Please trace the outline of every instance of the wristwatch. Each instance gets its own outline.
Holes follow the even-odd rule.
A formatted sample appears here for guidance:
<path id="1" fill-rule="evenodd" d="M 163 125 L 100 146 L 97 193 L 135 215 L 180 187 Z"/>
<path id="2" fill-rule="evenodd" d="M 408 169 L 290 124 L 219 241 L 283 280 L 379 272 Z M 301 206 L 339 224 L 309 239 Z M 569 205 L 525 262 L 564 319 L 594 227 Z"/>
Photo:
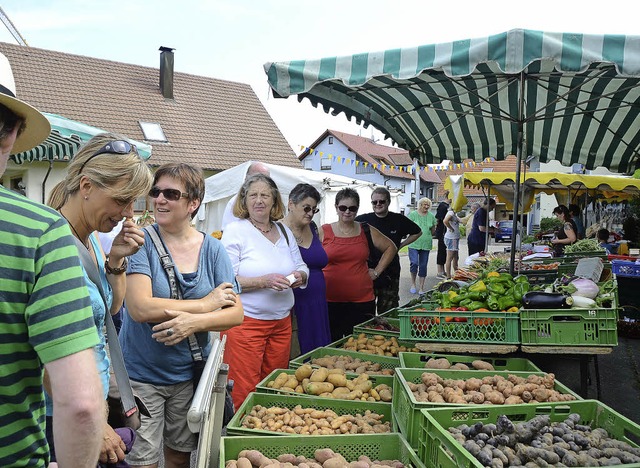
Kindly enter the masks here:
<path id="1" fill-rule="evenodd" d="M 107 274 L 118 275 L 122 274 L 126 271 L 128 264 L 128 260 L 126 256 L 121 266 L 116 268 L 113 268 L 109 266 L 109 257 L 107 254 L 105 262 L 105 269 L 107 273 Z"/>

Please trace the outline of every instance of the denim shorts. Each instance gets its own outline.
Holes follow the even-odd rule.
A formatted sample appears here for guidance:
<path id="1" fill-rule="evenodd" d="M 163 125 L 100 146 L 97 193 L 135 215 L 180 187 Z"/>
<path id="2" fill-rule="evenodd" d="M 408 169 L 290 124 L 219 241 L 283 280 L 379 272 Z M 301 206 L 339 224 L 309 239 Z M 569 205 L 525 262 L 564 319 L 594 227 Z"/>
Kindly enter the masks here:
<path id="1" fill-rule="evenodd" d="M 458 251 L 459 249 L 459 244 L 460 238 L 454 239 L 445 238 L 444 240 L 446 247 L 447 250 L 452 251 Z"/>

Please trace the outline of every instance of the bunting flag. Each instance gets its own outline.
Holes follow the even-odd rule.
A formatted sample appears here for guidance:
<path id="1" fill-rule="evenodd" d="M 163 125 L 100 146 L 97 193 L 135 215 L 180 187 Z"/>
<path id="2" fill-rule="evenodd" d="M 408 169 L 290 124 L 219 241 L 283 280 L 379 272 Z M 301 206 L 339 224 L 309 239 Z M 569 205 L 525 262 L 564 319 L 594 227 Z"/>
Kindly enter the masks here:
<path id="1" fill-rule="evenodd" d="M 375 169 L 379 168 L 383 170 L 388 169 L 394 171 L 405 172 L 413 175 L 417 169 L 418 172 L 444 172 L 453 169 L 470 168 L 484 165 L 484 164 L 496 162 L 496 158 L 490 157 L 484 158 L 481 162 L 469 161 L 461 163 L 451 163 L 447 165 L 430 165 L 413 167 L 415 165 L 400 166 L 388 165 L 384 163 L 371 163 L 354 159 L 339 155 L 328 153 L 327 157 L 338 163 L 358 166 L 362 165 L 365 169 L 370 166 Z M 309 154 L 315 154 L 321 157 L 325 157 L 325 152 L 309 147 L 302 145 L 300 147 L 302 152 L 309 152 Z"/>

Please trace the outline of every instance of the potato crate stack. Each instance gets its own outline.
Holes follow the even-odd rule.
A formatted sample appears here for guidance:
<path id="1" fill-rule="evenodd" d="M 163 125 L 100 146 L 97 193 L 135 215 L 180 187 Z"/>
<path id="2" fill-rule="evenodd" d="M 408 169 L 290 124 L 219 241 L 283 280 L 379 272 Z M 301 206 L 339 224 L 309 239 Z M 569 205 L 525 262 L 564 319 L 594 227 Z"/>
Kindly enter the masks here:
<path id="1" fill-rule="evenodd" d="M 421 415 L 420 410 L 427 408 L 469 406 L 475 406 L 473 403 L 464 404 L 456 403 L 418 401 L 411 388 L 411 384 L 421 384 L 423 373 L 433 374 L 443 379 L 450 379 L 451 381 L 473 379 L 480 379 L 497 376 L 508 379 L 510 375 L 526 378 L 531 375 L 543 377 L 547 374 L 543 372 L 526 372 L 514 371 L 474 370 L 468 371 L 456 370 L 416 369 L 398 368 L 394 376 L 394 388 L 392 404 L 395 424 L 413 448 L 417 448 L 420 436 Z M 560 393 L 570 395 L 576 399 L 581 399 L 581 397 L 561 383 L 555 380 L 553 389 Z"/>
<path id="2" fill-rule="evenodd" d="M 610 443 L 610 451 L 597 449 L 593 454 L 605 456 L 602 461 L 608 460 L 614 453 L 623 458 L 616 463 L 626 467 L 639 466 L 639 462 L 633 462 L 635 455 L 631 452 L 623 456 L 620 452 L 621 443 L 628 444 L 632 452 L 638 453 L 638 442 L 640 438 L 640 426 L 598 401 L 591 400 L 523 405 L 516 405 L 446 408 L 421 410 L 417 452 L 426 466 L 449 468 L 482 468 L 487 463 L 481 463 L 453 435 L 449 428 L 457 428 L 462 425 L 473 426 L 496 425 L 498 418 L 506 418 L 514 424 L 526 423 L 537 417 L 547 418 L 551 424 L 564 422 L 571 415 L 577 415 L 579 429 L 589 429 L 586 433 L 581 430 L 579 434 L 588 434 L 594 430 L 599 431 L 596 436 L 601 439 L 604 435 L 602 430 L 606 431 L 607 436 L 617 440 Z M 564 466 L 587 466 L 571 459 L 557 457 L 571 464 Z M 518 446 L 520 450 L 529 448 Z M 525 464 L 526 460 L 520 460 L 521 464 Z M 572 425 L 575 417 L 571 416 Z M 504 454 L 504 447 L 499 453 Z"/>

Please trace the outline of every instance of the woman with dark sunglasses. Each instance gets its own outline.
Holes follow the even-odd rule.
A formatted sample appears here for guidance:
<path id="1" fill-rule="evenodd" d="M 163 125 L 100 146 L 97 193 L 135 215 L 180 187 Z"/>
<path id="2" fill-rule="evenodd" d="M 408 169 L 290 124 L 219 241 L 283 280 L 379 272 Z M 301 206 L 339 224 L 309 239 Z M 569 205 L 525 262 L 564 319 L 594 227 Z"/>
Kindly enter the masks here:
<path id="1" fill-rule="evenodd" d="M 298 288 L 294 289 L 294 311 L 297 322 L 297 333 L 301 353 L 304 354 L 314 349 L 329 344 L 331 340 L 326 298 L 326 285 L 322 269 L 327 265 L 328 257 L 322 245 L 321 233 L 313 220 L 313 216 L 319 211 L 317 207 L 321 200 L 321 196 L 317 189 L 310 184 L 302 183 L 295 186 L 289 193 L 288 212 L 283 221 L 291 230 L 296 240 L 303 260 L 309 268 L 309 278 L 305 289 Z"/>
<path id="2" fill-rule="evenodd" d="M 128 462 L 136 466 L 157 467 L 162 446 L 166 467 L 189 467 L 190 453 L 197 448 L 197 436 L 188 429 L 187 415 L 194 393 L 195 362 L 205 360 L 211 351 L 210 332 L 226 330 L 243 322 L 243 309 L 230 259 L 220 241 L 194 228 L 191 223 L 201 205 L 206 190 L 201 169 L 185 163 L 166 163 L 156 170 L 149 196 L 153 199 L 155 223 L 145 228 L 148 234 L 143 248 L 131 257 L 127 275 L 126 313 L 120 334 L 120 339 L 132 385 L 145 402 L 152 417 L 143 418 L 136 443 L 127 457 Z M 155 232 L 174 266 L 168 271 L 164 269 L 159 250 L 151 237 Z M 176 287 L 172 288 L 171 274 L 175 279 Z"/>
<path id="3" fill-rule="evenodd" d="M 147 193 L 151 186 L 152 176 L 147 164 L 137 154 L 135 147 L 121 137 L 111 134 L 96 135 L 80 149 L 68 165 L 66 177 L 54 187 L 49 197 L 48 204 L 59 211 L 69 224 L 72 232 L 84 245 L 95 262 L 110 311 L 105 310 L 105 305 L 97 285 L 93 283 L 85 271 L 85 279 L 92 302 L 94 320 L 101 343 L 95 348 L 98 368 L 101 377 L 105 400 L 109 389 L 110 365 L 104 332 L 106 313 L 117 314 L 121 307 L 125 296 L 127 258 L 139 250 L 145 241 L 144 234 L 132 219 L 134 214 L 133 205 L 135 199 Z M 105 417 L 103 444 L 100 456 L 100 463 L 115 463 L 124 461 L 126 445 L 120 435 L 127 436 L 126 432 L 117 432 L 108 424 Z M 122 228 L 114 239 L 109 252 L 103 252 L 97 232 L 106 233 L 112 231 L 122 220 Z M 48 404 L 47 431 L 53 456 L 55 456 L 52 431 L 52 409 Z"/>
<path id="4" fill-rule="evenodd" d="M 234 216 L 240 219 L 227 225 L 221 239 L 230 258 L 237 279 L 241 286 L 245 317 L 243 324 L 226 332 L 227 340 L 224 360 L 229 364 L 229 379 L 234 381 L 232 396 L 234 405 L 237 410 L 250 392 L 254 391 L 257 384 L 276 368 L 288 368 L 292 335 L 291 314 L 294 303 L 293 288 L 306 287 L 309 270 L 301 257 L 299 249 L 292 232 L 279 221 L 284 216 L 284 206 L 278 187 L 269 176 L 259 173 L 248 177 L 240 188 L 233 211 Z"/>
<path id="5" fill-rule="evenodd" d="M 322 244 L 328 256 L 329 262 L 323 271 L 326 279 L 328 308 L 332 341 L 353 333 L 353 326 L 372 318 L 375 314 L 375 300 L 373 282 L 390 264 L 397 252 L 396 245 L 376 228 L 355 221 L 360 201 L 357 191 L 350 188 L 345 188 L 336 193 L 335 204 L 338 221 L 322 225 L 323 237 Z M 368 236 L 369 234 L 373 245 L 382 254 L 378 264 L 370 269 L 367 263 L 370 250 Z M 366 232 L 367 226 L 370 234 Z"/>

